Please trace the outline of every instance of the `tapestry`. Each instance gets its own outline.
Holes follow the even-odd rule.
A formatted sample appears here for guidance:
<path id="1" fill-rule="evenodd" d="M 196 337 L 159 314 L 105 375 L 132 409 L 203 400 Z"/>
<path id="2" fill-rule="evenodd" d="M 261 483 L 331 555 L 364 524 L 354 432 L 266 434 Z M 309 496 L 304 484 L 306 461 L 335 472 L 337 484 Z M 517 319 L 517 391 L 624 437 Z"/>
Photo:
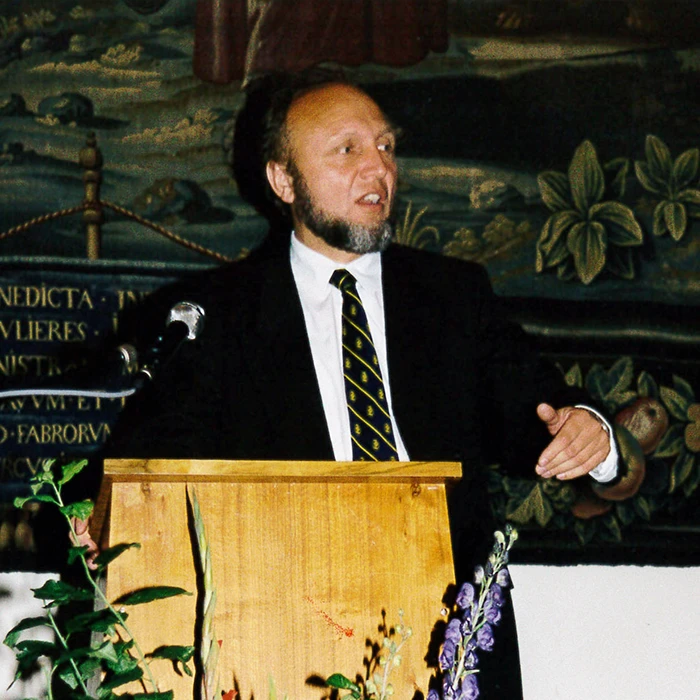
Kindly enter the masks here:
<path id="1" fill-rule="evenodd" d="M 264 240 L 269 225 L 231 177 L 236 165 L 231 135 L 248 85 L 269 70 L 296 70 L 319 64 L 343 68 L 401 129 L 398 157 L 400 173 L 395 238 L 400 243 L 483 264 L 504 304 L 572 385 L 583 386 L 614 420 L 626 467 L 624 485 L 606 495 L 587 482 L 565 484 L 503 477 L 495 464 L 488 474 L 495 515 L 526 532 L 513 556 L 523 561 L 569 563 L 583 561 L 689 564 L 700 561 L 700 366 L 698 360 L 700 285 L 700 46 L 700 8 L 693 2 L 654 0 L 115 0 L 18 0 L 0 4 L 0 394 L 0 493 L 3 520 L 0 541 L 3 570 L 34 565 L 33 512 L 13 510 L 12 501 L 46 457 L 87 457 L 99 453 L 125 400 L 34 395 L 30 388 L 96 361 L 118 329 L 120 313 L 153 290 L 185 274 L 242 257 Z"/>

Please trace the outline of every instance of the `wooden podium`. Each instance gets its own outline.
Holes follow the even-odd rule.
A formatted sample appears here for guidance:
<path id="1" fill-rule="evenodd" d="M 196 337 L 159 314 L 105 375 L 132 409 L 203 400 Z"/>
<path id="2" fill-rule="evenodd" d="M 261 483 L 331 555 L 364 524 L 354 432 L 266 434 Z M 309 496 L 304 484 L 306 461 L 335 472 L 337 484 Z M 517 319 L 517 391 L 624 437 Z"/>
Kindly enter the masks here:
<path id="1" fill-rule="evenodd" d="M 172 598 L 129 608 L 129 623 L 144 652 L 165 644 L 194 645 L 197 596 L 196 559 L 188 526 L 187 484 L 194 485 L 211 553 L 217 599 L 213 630 L 220 647 L 217 669 L 222 690 L 238 688 L 241 700 L 267 700 L 271 680 L 279 698 L 319 700 L 330 691 L 307 682 L 339 672 L 350 678 L 364 677 L 370 642 L 381 642 L 382 611 L 389 626 L 399 623 L 399 609 L 414 633 L 402 650 L 402 663 L 390 676 L 398 699 L 410 700 L 417 689 L 426 694 L 431 672 L 425 660 L 434 624 L 444 618 L 441 599 L 454 576 L 444 483 L 462 476 L 458 463 L 383 463 L 108 460 L 94 518 L 104 543 L 139 542 L 142 548 L 129 550 L 109 565 L 107 584 L 108 599 L 148 585 L 177 585 L 196 595 Z M 152 665 L 162 690 L 173 688 L 176 700 L 192 700 L 194 683 L 190 677 L 176 675 L 168 662 L 158 661 Z"/>

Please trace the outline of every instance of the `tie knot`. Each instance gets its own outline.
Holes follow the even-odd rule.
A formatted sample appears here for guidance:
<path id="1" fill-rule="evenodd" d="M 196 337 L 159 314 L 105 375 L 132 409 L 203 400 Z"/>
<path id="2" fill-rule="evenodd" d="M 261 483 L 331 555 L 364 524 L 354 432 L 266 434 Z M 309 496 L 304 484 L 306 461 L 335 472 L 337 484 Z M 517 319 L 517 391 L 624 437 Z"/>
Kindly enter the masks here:
<path id="1" fill-rule="evenodd" d="M 353 275 L 345 269 L 337 269 L 331 274 L 330 283 L 336 287 L 342 292 L 354 290 L 356 281 Z"/>

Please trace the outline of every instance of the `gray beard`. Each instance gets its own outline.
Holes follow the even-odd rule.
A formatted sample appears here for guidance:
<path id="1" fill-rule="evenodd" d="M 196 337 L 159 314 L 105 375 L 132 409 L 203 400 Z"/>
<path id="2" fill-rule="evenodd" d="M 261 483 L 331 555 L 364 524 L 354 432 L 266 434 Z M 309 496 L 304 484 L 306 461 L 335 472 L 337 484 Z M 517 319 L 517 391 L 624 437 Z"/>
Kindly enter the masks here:
<path id="1" fill-rule="evenodd" d="M 297 175 L 294 179 L 294 192 L 295 198 L 292 206 L 297 219 L 315 234 L 330 246 L 343 251 L 361 255 L 373 252 L 382 252 L 387 248 L 393 237 L 393 227 L 388 219 L 374 226 L 364 226 L 328 216 L 325 212 L 315 205 L 303 179 Z"/>

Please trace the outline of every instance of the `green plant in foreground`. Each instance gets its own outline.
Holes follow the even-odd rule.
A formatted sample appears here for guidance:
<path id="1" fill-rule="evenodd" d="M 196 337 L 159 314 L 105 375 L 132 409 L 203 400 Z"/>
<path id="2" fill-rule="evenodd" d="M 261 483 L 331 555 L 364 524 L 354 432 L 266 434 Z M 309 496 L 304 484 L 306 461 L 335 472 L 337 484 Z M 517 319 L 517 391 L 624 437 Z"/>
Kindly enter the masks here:
<path id="1" fill-rule="evenodd" d="M 173 700 L 173 691 L 160 692 L 149 666 L 149 660 L 157 658 L 170 660 L 188 674 L 193 675 L 187 664 L 194 652 L 193 646 L 163 646 L 148 654 L 144 654 L 129 629 L 124 607 L 189 593 L 180 588 L 161 586 L 143 588 L 127 594 L 112 602 L 107 600 L 97 580 L 108 564 L 128 549 L 140 546 L 133 543 L 118 545 L 103 551 L 95 560 L 96 570 L 91 571 L 86 558 L 87 546 L 71 546 L 67 562 L 81 566 L 86 586 L 77 587 L 59 580 L 50 580 L 34 591 L 34 596 L 43 601 L 47 615 L 24 619 L 7 634 L 4 643 L 16 652 L 18 667 L 15 680 L 31 674 L 38 660 L 43 657 L 49 659 L 48 682 L 48 697 L 70 700 L 113 700 L 127 697 L 136 700 Z M 44 503 L 58 508 L 68 523 L 73 541 L 78 541 L 73 519 L 86 520 L 92 513 L 93 503 L 88 500 L 69 504 L 63 503 L 62 488 L 85 467 L 88 461 L 84 460 L 59 467 L 48 460 L 32 479 L 32 495 L 14 500 L 18 508 L 31 501 Z M 55 634 L 54 642 L 21 639 L 22 632 L 39 627 L 49 627 Z M 132 682 L 140 683 L 145 692 L 130 695 L 115 695 L 116 688 Z M 95 601 L 95 610 L 86 612 L 79 608 Z M 58 616 L 59 607 L 72 614 Z M 91 636 L 93 641 L 85 643 Z"/>
<path id="2" fill-rule="evenodd" d="M 559 279 L 570 279 L 577 277 L 585 284 L 590 284 L 606 267 L 616 275 L 628 279 L 635 277 L 630 247 L 642 245 L 643 239 L 642 230 L 631 209 L 619 201 L 603 200 L 605 193 L 605 176 L 593 144 L 586 140 L 576 149 L 567 173 L 546 170 L 538 176 L 538 183 L 544 204 L 553 212 L 544 224 L 537 245 L 536 270 L 539 274 L 548 268 L 556 268 Z"/>
<path id="3" fill-rule="evenodd" d="M 403 611 L 399 609 L 399 616 L 400 622 L 392 629 L 388 629 L 385 622 L 380 628 L 384 635 L 381 645 L 375 644 L 372 650 L 372 658 L 366 661 L 368 668 L 367 680 L 354 682 L 342 674 L 336 673 L 327 678 L 326 683 L 329 687 L 349 691 L 345 698 L 355 700 L 385 700 L 394 693 L 393 687 L 389 682 L 390 675 L 393 669 L 401 665 L 401 657 L 400 652 L 403 646 L 412 636 L 412 628 L 405 625 L 403 618 Z"/>
<path id="4" fill-rule="evenodd" d="M 666 144 L 656 136 L 646 135 L 645 150 L 646 161 L 635 161 L 635 172 L 638 180 L 643 187 L 657 197 L 658 201 L 653 213 L 653 232 L 656 237 L 668 233 L 674 241 L 679 241 L 684 235 L 687 229 L 688 217 L 700 218 L 700 189 L 691 186 L 697 176 L 700 163 L 700 152 L 698 148 L 688 149 L 673 160 Z"/>

